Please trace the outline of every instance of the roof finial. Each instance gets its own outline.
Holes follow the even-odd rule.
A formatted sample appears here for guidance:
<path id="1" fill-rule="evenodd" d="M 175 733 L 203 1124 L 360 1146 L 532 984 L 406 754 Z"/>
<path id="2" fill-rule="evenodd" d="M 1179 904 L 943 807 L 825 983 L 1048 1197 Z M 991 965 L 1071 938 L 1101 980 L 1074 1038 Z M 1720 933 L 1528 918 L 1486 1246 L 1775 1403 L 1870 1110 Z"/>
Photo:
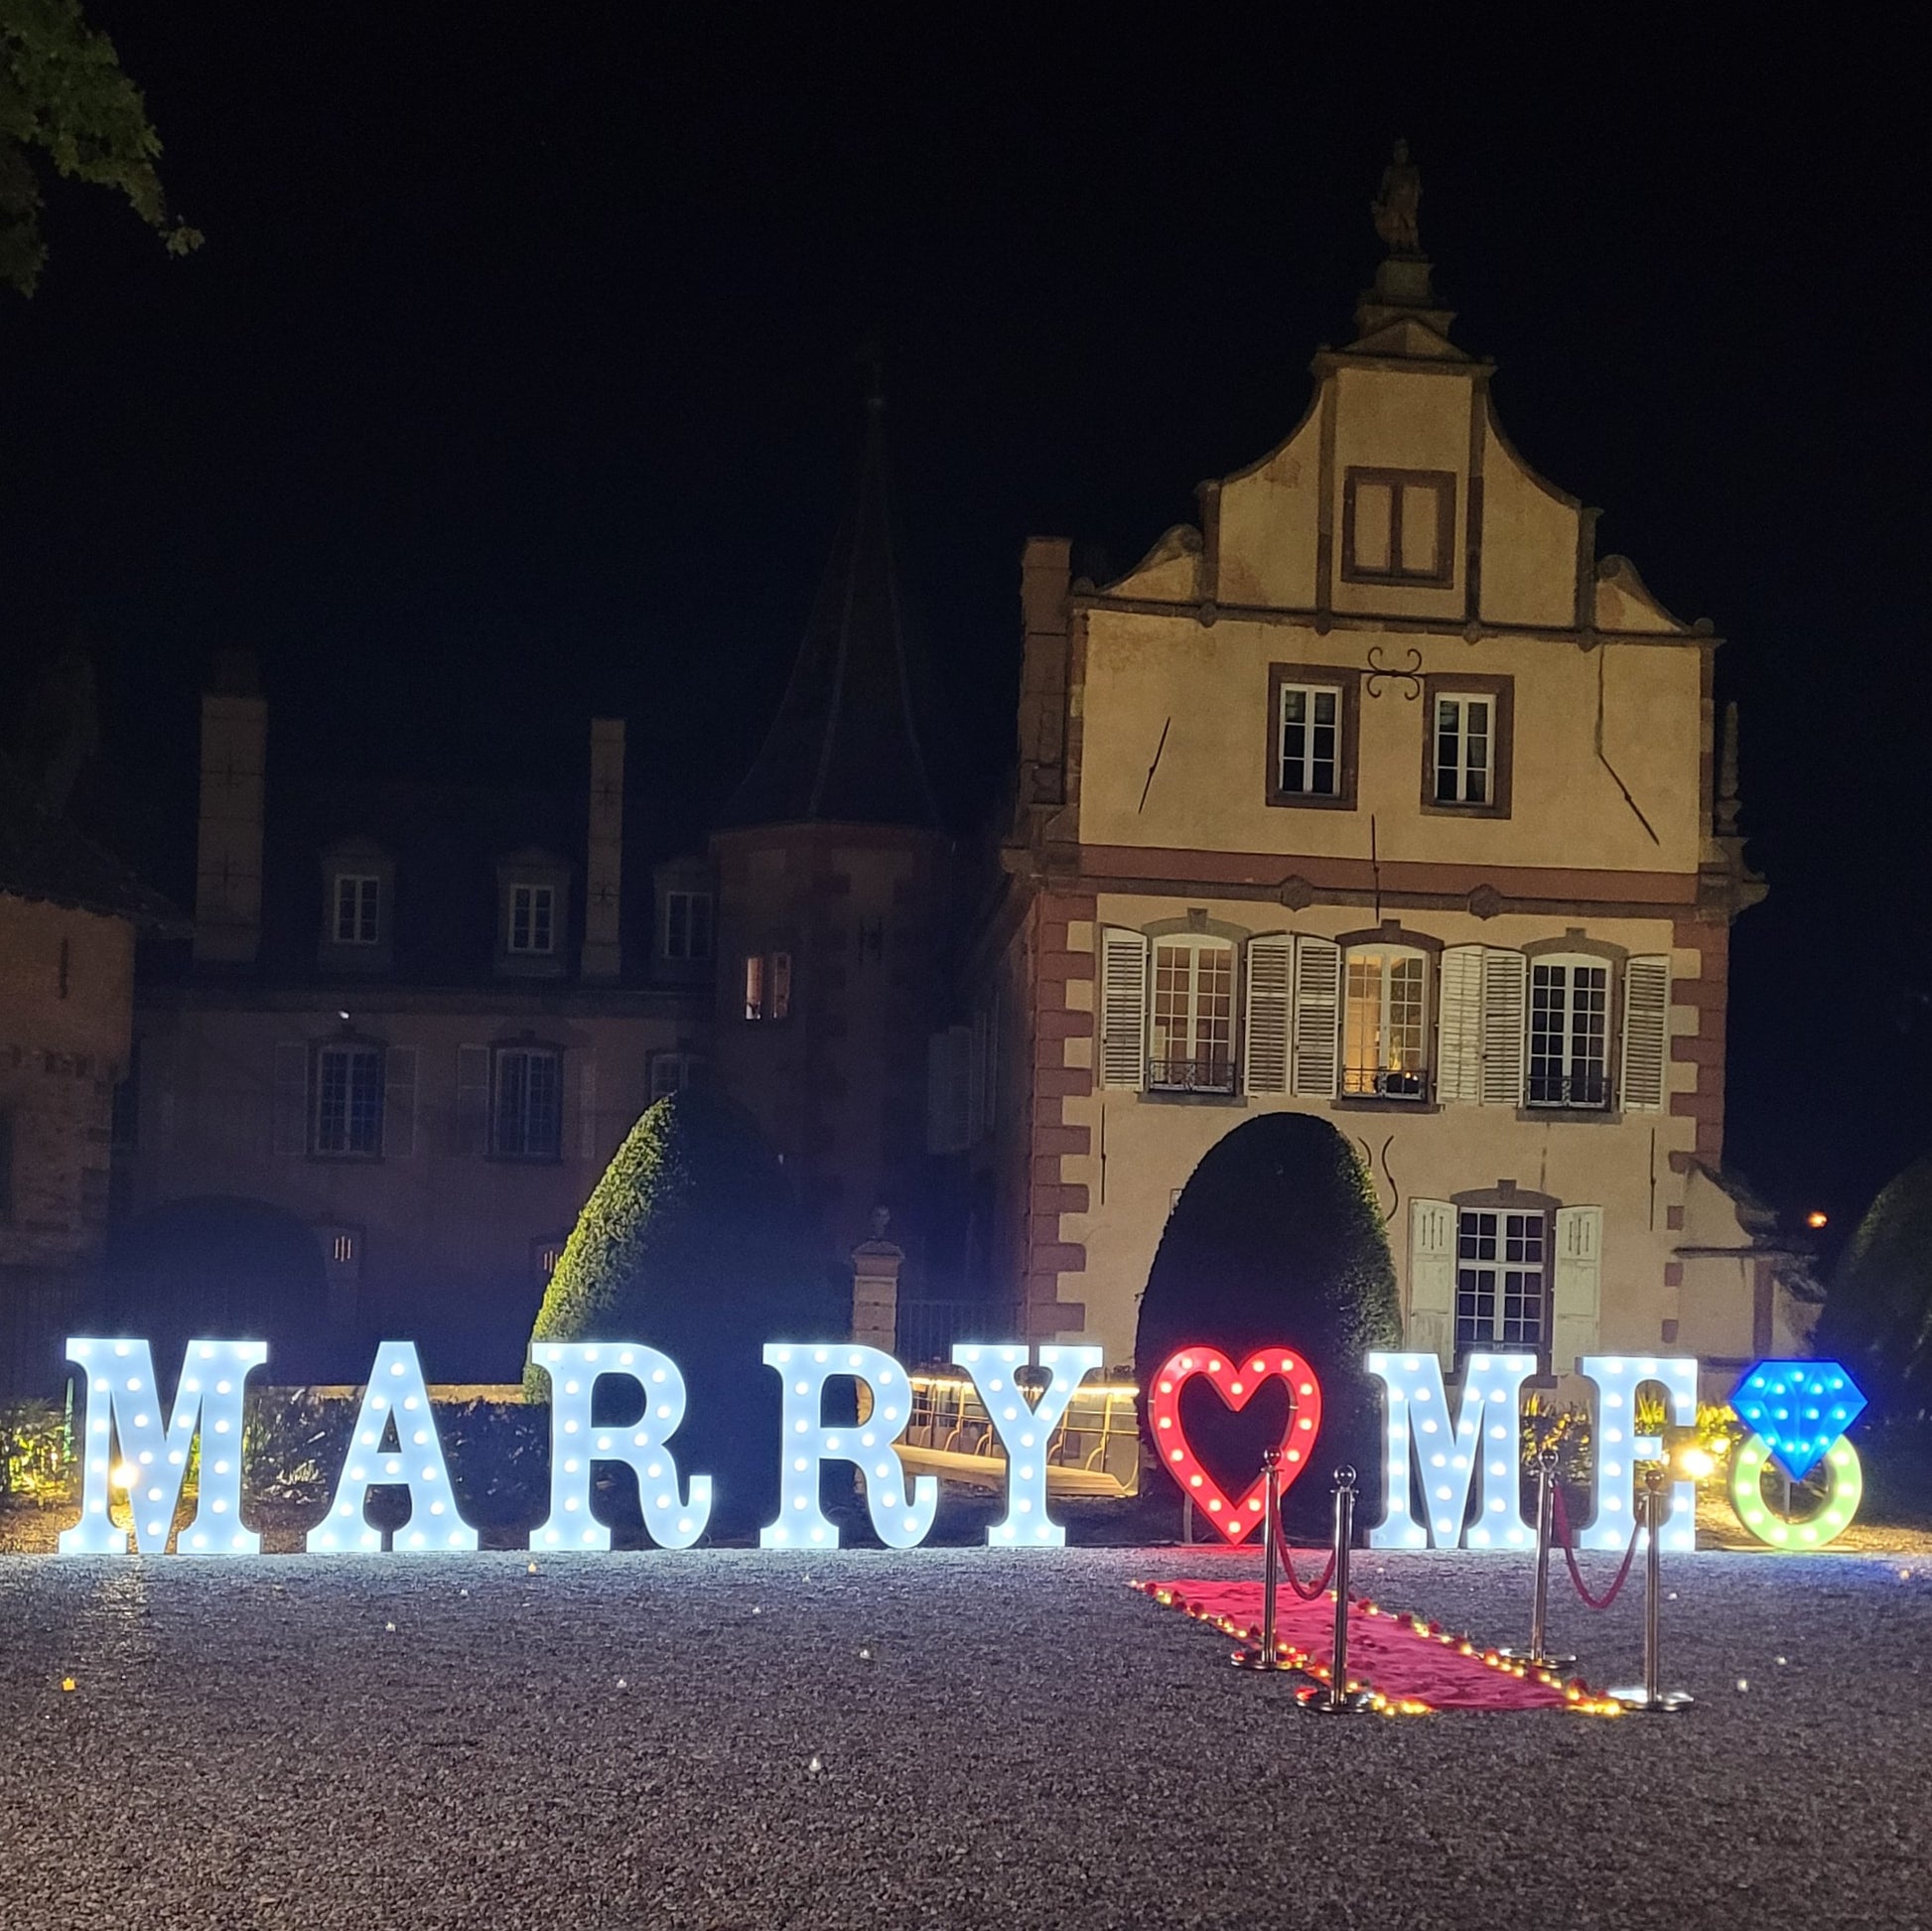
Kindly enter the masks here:
<path id="1" fill-rule="evenodd" d="M 1422 190 L 1420 169 L 1412 162 L 1406 139 L 1395 140 L 1391 160 L 1382 173 L 1379 196 L 1370 206 L 1376 229 L 1392 258 L 1422 258 L 1419 235 L 1418 216 Z"/>

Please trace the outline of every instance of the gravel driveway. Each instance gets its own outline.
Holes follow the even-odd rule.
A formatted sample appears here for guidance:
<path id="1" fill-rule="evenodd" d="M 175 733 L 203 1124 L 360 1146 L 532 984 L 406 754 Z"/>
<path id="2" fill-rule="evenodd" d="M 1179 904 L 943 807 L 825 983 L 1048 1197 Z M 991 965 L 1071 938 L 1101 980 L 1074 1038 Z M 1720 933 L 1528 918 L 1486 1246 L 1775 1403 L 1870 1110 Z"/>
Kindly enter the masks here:
<path id="1" fill-rule="evenodd" d="M 1932 1566 L 1905 1560 L 1700 1555 L 1667 1565 L 1667 1681 L 1701 1698 L 1683 1717 L 1605 1721 L 1563 1715 L 1323 1720 L 1287 1709 L 1284 1683 L 1230 1671 L 1212 1633 L 1128 1591 L 1126 1579 L 1253 1571 L 1256 1558 L 1172 1549 L 1008 1555 L 966 1550 L 801 1557 L 742 1551 L 540 1558 L 265 1558 L 252 1563 L 0 1560 L 0 1927 L 211 1927 L 1052 1926 L 1737 1926 L 1739 1931 L 1932 1923 L 1932 1732 L 1921 1653 L 1932 1636 Z M 1497 1641 L 1520 1636 L 1527 1580 L 1515 1557 L 1360 1555 L 1358 1587 Z M 1598 1683 L 1635 1674 L 1641 1603 L 1635 1587 L 1605 1616 L 1565 1604 L 1557 1626 Z"/>

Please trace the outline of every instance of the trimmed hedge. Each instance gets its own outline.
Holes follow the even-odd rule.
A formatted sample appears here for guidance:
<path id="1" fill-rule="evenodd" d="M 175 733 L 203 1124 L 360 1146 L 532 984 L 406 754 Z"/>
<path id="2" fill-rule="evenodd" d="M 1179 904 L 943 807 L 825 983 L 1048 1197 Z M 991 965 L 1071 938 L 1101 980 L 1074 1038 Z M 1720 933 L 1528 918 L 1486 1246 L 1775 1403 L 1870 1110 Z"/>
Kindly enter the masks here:
<path id="1" fill-rule="evenodd" d="M 624 1340 L 659 1347 L 680 1365 L 690 1394 L 689 1416 L 673 1441 L 683 1470 L 710 1470 L 714 1480 L 714 1526 L 737 1530 L 772 1519 L 778 1492 L 779 1385 L 760 1357 L 765 1340 L 839 1340 L 850 1331 L 850 1287 L 818 1258 L 782 1168 L 748 1114 L 713 1092 L 694 1088 L 657 1102 L 639 1119 L 593 1192 L 566 1246 L 535 1322 L 531 1340 Z M 636 1394 L 620 1383 L 599 1389 L 613 1406 L 598 1417 L 620 1425 Z M 524 1382 L 531 1401 L 548 1403 L 548 1378 L 532 1364 Z"/>
<path id="2" fill-rule="evenodd" d="M 1199 1341 L 1235 1352 L 1270 1343 L 1293 1345 L 1314 1368 L 1323 1390 L 1323 1420 L 1312 1469 L 1290 1493 L 1287 1509 L 1299 1523 L 1311 1523 L 1326 1511 L 1330 1470 L 1347 1461 L 1357 1468 L 1363 1494 L 1362 1519 L 1373 1520 L 1380 1465 L 1381 1412 L 1377 1386 L 1363 1370 L 1367 1351 L 1401 1344 L 1400 1304 L 1393 1262 L 1371 1177 L 1354 1148 L 1324 1120 L 1297 1112 L 1255 1119 L 1220 1141 L 1202 1160 L 1170 1216 L 1143 1298 L 1136 1344 L 1136 1374 L 1143 1387 L 1177 1347 Z M 1279 1416 L 1284 1398 L 1269 1388 L 1242 1415 L 1232 1415 L 1204 1388 L 1183 1393 L 1190 1439 L 1209 1466 L 1244 1488 L 1258 1464 L 1261 1432 L 1251 1410 Z"/>
<path id="3" fill-rule="evenodd" d="M 1863 1219 L 1832 1278 L 1815 1336 L 1816 1352 L 1844 1360 L 1869 1400 L 1873 1417 L 1892 1423 L 1923 1422 L 1932 1411 L 1932 1154 L 1910 1165 L 1880 1191 Z"/>

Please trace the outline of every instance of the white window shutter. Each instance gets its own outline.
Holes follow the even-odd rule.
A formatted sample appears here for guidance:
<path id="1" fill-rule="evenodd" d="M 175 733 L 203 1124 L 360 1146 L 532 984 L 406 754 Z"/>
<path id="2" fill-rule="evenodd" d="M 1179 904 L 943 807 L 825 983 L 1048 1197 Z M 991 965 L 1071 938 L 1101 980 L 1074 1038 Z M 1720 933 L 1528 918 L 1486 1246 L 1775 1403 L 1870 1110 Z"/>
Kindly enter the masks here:
<path id="1" fill-rule="evenodd" d="M 587 1162 L 596 1162 L 600 1151 L 597 1066 L 594 1052 L 587 1050 L 574 1050 L 565 1056 L 577 1062 L 579 1109 L 579 1158 Z"/>
<path id="2" fill-rule="evenodd" d="M 1483 947 L 1477 944 L 1447 947 L 1441 956 L 1438 997 L 1439 1029 L 1436 1097 L 1441 1103 L 1477 1104 L 1482 1100 L 1483 1036 Z"/>
<path id="3" fill-rule="evenodd" d="M 1598 1345 L 1603 1208 L 1593 1205 L 1560 1208 L 1556 1214 L 1556 1255 L 1553 1282 L 1553 1333 L 1550 1364 L 1555 1373 L 1574 1371 L 1579 1357 L 1595 1352 Z"/>
<path id="4" fill-rule="evenodd" d="M 389 1047 L 383 1052 L 384 1100 L 381 1128 L 381 1149 L 384 1158 L 409 1158 L 415 1153 L 415 1135 L 417 1052 L 415 1047 Z"/>
<path id="5" fill-rule="evenodd" d="M 1252 1094 L 1285 1094 L 1289 1091 L 1291 999 L 1293 978 L 1294 939 L 1288 934 L 1272 934 L 1249 939 L 1246 950 L 1245 1046 L 1244 1090 Z"/>
<path id="6" fill-rule="evenodd" d="M 1632 957 L 1625 967 L 1620 1104 L 1627 1111 L 1660 1112 L 1666 1103 L 1669 1040 L 1670 963 L 1667 956 Z"/>
<path id="7" fill-rule="evenodd" d="M 927 1151 L 935 1155 L 964 1151 L 969 1145 L 970 1120 L 972 1030 L 968 1026 L 955 1026 L 928 1035 Z"/>
<path id="8" fill-rule="evenodd" d="M 484 1156 L 489 1150 L 490 1049 L 484 1045 L 459 1045 L 458 1052 L 457 1096 L 457 1146 L 460 1153 L 473 1157 Z"/>
<path id="9" fill-rule="evenodd" d="M 1143 933 L 1109 927 L 1101 935 L 1101 1015 L 1100 1064 L 1101 1084 L 1107 1088 L 1139 1090 L 1145 1085 L 1147 1009 L 1148 941 Z"/>
<path id="10" fill-rule="evenodd" d="M 307 1154 L 309 1145 L 309 1117 L 308 1094 L 309 1046 L 303 1041 L 279 1041 L 274 1048 L 272 1142 L 275 1154 L 297 1156 Z"/>
<path id="11" fill-rule="evenodd" d="M 1524 1097 L 1528 963 L 1523 953 L 1499 948 L 1485 948 L 1482 967 L 1481 1010 L 1482 1047 L 1481 1103 L 1521 1107 Z"/>
<path id="12" fill-rule="evenodd" d="M 1333 1097 L 1338 1087 L 1341 955 L 1339 946 L 1329 939 L 1304 936 L 1296 940 L 1296 967 L 1293 1003 L 1293 1093 L 1305 1097 Z"/>
<path id="13" fill-rule="evenodd" d="M 1408 1347 L 1437 1354 L 1446 1368 L 1452 1366 L 1456 1245 L 1456 1210 L 1450 1202 L 1418 1198 L 1411 1201 L 1409 1257 L 1409 1314 L 1406 1331 Z"/>

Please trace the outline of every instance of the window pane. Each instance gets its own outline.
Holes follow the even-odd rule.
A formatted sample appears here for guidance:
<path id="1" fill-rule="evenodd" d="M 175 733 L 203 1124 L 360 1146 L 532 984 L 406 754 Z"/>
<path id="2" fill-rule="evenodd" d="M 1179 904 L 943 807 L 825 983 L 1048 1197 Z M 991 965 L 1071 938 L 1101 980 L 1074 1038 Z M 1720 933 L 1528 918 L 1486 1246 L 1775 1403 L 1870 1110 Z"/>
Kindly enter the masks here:
<path id="1" fill-rule="evenodd" d="M 754 954 L 746 957 L 744 963 L 744 1002 L 745 1016 L 749 1021 L 764 1018 L 764 963 L 761 955 Z"/>
<path id="2" fill-rule="evenodd" d="M 1400 569 L 1403 575 L 1434 576 L 1441 571 L 1440 522 L 1443 498 L 1439 486 L 1431 483 L 1409 483 L 1402 486 L 1400 541 Z"/>
<path id="3" fill-rule="evenodd" d="M 379 1154 L 382 1099 L 382 1064 L 379 1050 L 361 1045 L 326 1046 L 318 1056 L 315 1143 L 318 1153 L 371 1155 Z"/>
<path id="4" fill-rule="evenodd" d="M 770 970 L 771 996 L 769 1016 L 776 1021 L 788 1018 L 791 987 L 791 959 L 788 953 L 780 952 L 771 955 Z"/>
<path id="5" fill-rule="evenodd" d="M 1234 985 L 1234 951 L 1230 944 L 1173 939 L 1157 941 L 1153 949 L 1154 976 L 1150 1010 L 1149 1076 L 1152 1085 L 1172 1090 L 1231 1091 Z"/>
<path id="6" fill-rule="evenodd" d="M 1342 693 L 1332 687 L 1282 686 L 1280 788 L 1284 794 L 1331 796 L 1339 793 L 1338 761 Z"/>
<path id="7" fill-rule="evenodd" d="M 1435 796 L 1438 802 L 1459 802 L 1458 777 L 1460 768 L 1461 709 L 1459 701 L 1451 698 L 1438 700 L 1436 728 Z"/>
<path id="8" fill-rule="evenodd" d="M 691 900 L 689 895 L 671 892 L 668 896 L 666 915 L 666 955 L 674 960 L 688 957 L 689 934 L 688 925 Z"/>
<path id="9" fill-rule="evenodd" d="M 1354 493 L 1353 551 L 1352 568 L 1366 572 L 1387 572 L 1391 567 L 1393 492 L 1388 483 L 1357 481 Z"/>

